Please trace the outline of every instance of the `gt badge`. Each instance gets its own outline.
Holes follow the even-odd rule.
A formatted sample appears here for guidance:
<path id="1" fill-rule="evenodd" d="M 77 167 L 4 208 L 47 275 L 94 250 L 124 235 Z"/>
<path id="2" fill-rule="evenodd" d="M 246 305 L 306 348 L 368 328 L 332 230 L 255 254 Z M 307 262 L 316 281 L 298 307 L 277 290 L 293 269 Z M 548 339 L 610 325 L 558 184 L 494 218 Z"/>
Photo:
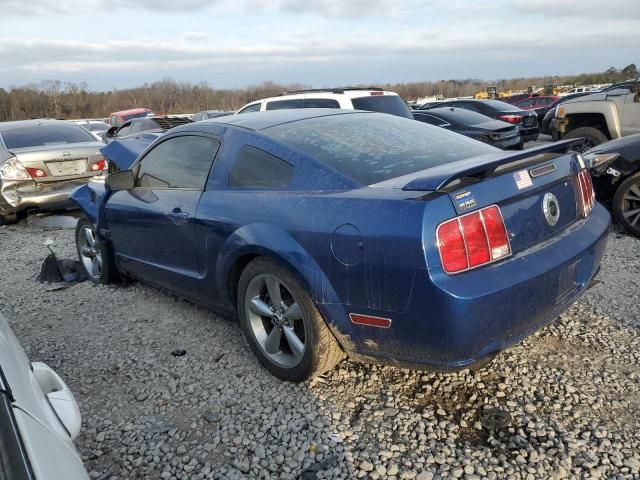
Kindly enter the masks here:
<path id="1" fill-rule="evenodd" d="M 454 195 L 458 208 L 460 212 L 476 207 L 477 203 L 476 199 L 470 191 L 465 191 L 463 192 L 457 193 Z"/>

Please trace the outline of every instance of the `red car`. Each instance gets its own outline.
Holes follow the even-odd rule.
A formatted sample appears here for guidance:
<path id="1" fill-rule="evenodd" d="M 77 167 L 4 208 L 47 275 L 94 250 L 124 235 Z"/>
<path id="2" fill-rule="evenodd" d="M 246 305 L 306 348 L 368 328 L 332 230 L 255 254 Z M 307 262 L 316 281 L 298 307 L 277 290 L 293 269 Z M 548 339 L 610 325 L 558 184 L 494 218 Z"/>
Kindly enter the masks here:
<path id="1" fill-rule="evenodd" d="M 109 117 L 109 123 L 111 127 L 119 127 L 125 122 L 134 118 L 138 118 L 150 116 L 154 116 L 154 112 L 150 109 L 146 108 L 135 108 L 111 113 Z"/>

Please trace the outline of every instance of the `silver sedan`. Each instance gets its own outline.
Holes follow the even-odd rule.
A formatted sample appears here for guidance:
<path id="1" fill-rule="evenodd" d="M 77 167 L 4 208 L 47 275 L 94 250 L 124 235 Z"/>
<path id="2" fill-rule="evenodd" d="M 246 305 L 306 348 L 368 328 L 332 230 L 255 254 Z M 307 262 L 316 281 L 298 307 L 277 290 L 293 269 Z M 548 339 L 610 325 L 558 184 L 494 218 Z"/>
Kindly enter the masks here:
<path id="1" fill-rule="evenodd" d="M 68 195 L 72 189 L 87 182 L 90 178 L 103 172 L 108 166 L 100 151 L 104 144 L 83 128 L 71 122 L 56 120 L 26 120 L 28 121 L 0 122 L 0 225 L 14 221 L 17 213 L 28 209 L 45 210 L 68 207 Z"/>

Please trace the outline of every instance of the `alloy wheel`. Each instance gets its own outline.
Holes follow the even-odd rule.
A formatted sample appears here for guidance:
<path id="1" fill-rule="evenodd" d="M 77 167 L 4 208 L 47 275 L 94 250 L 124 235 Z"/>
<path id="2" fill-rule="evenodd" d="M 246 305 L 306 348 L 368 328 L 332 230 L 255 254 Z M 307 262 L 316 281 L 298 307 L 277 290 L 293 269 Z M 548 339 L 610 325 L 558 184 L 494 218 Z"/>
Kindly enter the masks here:
<path id="1" fill-rule="evenodd" d="M 296 366 L 302 361 L 306 347 L 305 323 L 300 305 L 288 287 L 274 275 L 262 274 L 253 278 L 248 284 L 245 295 L 245 309 L 251 330 L 260 348 L 273 363 L 284 368 L 292 368 Z"/>
<path id="2" fill-rule="evenodd" d="M 624 193 L 622 197 L 621 212 L 625 219 L 633 227 L 640 227 L 640 180 L 639 182 L 632 184 Z"/>
<path id="3" fill-rule="evenodd" d="M 102 274 L 102 256 L 96 242 L 95 233 L 94 229 L 90 226 L 83 226 L 78 235 L 78 249 L 80 253 L 81 260 L 88 275 L 93 279 L 99 279 Z"/>

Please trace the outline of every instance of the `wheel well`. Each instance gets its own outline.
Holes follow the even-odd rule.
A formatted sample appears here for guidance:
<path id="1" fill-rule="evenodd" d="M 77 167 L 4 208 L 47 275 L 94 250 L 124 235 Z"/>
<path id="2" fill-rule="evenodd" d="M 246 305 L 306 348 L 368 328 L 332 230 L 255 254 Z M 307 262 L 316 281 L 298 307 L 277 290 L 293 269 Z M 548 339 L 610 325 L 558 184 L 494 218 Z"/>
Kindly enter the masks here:
<path id="1" fill-rule="evenodd" d="M 231 300 L 234 307 L 236 306 L 237 302 L 237 292 L 239 280 L 241 275 L 243 271 L 250 262 L 261 255 L 257 254 L 248 254 L 242 256 L 237 259 L 230 270 L 228 281 L 229 296 Z"/>
<path id="2" fill-rule="evenodd" d="M 611 138 L 608 129 L 606 120 L 603 114 L 597 113 L 581 113 L 579 114 L 573 114 L 566 116 L 569 121 L 567 133 L 578 128 L 585 127 L 591 127 L 599 130 L 609 138 Z"/>

